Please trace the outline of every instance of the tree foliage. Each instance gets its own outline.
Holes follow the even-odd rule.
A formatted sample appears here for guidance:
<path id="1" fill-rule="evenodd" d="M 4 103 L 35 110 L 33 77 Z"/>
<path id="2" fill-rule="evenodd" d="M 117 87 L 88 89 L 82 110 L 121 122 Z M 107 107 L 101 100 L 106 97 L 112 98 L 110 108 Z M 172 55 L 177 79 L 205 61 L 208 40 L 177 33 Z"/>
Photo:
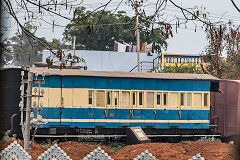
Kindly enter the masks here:
<path id="1" fill-rule="evenodd" d="M 93 50 L 113 50 L 114 46 L 114 41 L 124 42 L 131 43 L 135 44 L 136 40 L 135 31 L 135 17 L 130 17 L 123 11 L 116 14 L 112 14 L 111 12 L 107 11 L 100 11 L 93 13 L 89 16 L 90 11 L 88 11 L 83 7 L 79 7 L 75 12 L 75 20 L 66 26 L 63 36 L 64 35 L 64 40 L 72 42 L 74 36 L 76 36 L 76 43 L 82 44 L 86 46 L 86 49 Z M 167 44 L 163 35 L 163 28 L 155 28 L 150 32 L 146 32 L 148 26 L 144 25 L 140 31 L 141 42 L 147 42 L 149 43 L 156 42 L 156 49 L 159 50 L 162 48 L 166 49 Z M 140 18 L 140 24 L 144 24 L 144 20 Z"/>
<path id="2" fill-rule="evenodd" d="M 240 43 L 240 27 L 235 27 L 231 25 L 227 26 L 223 26 L 217 27 L 212 26 L 206 29 L 207 37 L 208 41 L 208 45 L 206 49 L 205 54 L 203 57 L 204 61 L 207 63 L 206 68 L 206 72 L 220 78 L 238 78 L 240 75 L 240 47 L 239 49 Z M 224 56 L 223 58 L 223 53 L 226 53 L 226 59 Z"/>
<path id="3" fill-rule="evenodd" d="M 7 49 L 3 52 L 6 58 L 8 58 L 6 62 L 5 61 L 5 65 L 10 65 L 19 66 L 30 67 L 32 66 L 34 62 L 38 62 L 42 61 L 42 56 L 41 52 L 43 51 L 43 47 L 37 44 L 29 37 L 24 34 L 15 33 L 15 35 L 14 36 L 10 38 L 5 40 L 5 42 L 4 42 Z M 41 39 L 45 40 L 44 38 Z"/>
<path id="4" fill-rule="evenodd" d="M 50 0 L 41 1 L 23 0 L 4 0 L 0 3 L 5 13 L 11 17 L 16 24 L 19 31 L 25 34 L 26 36 L 31 38 L 34 43 L 40 45 L 51 52 L 51 56 L 47 61 L 50 65 L 53 59 L 57 57 L 61 63 L 69 62 L 71 63 L 76 62 L 76 58 L 69 59 L 65 51 L 60 48 L 54 49 L 51 44 L 38 37 L 26 27 L 26 23 L 33 26 L 37 25 L 36 28 L 41 28 L 42 23 L 52 25 L 52 31 L 57 26 L 62 26 L 61 20 L 63 19 L 72 22 L 68 25 L 68 29 L 66 32 L 69 36 L 65 36 L 66 40 L 71 41 L 71 36 L 75 35 L 76 29 L 71 29 L 75 23 L 75 28 L 85 28 L 85 31 L 81 34 L 77 34 L 77 42 L 84 43 L 88 43 L 87 49 L 91 48 L 101 50 L 112 50 L 113 44 L 113 40 L 131 42 L 135 42 L 134 33 L 134 17 L 128 17 L 123 13 L 119 13 L 115 14 L 118 9 L 124 2 L 122 1 L 117 2 L 112 0 L 107 0 L 106 2 L 96 3 L 97 6 L 90 11 L 84 11 L 82 7 L 86 1 L 80 1 L 62 0 L 58 1 Z M 206 13 L 197 7 L 189 8 L 184 8 L 179 4 L 172 0 L 159 0 L 152 4 L 147 4 L 147 0 L 136 1 L 134 0 L 128 0 L 124 5 L 132 7 L 132 8 L 140 18 L 141 38 L 142 42 L 157 42 L 157 50 L 160 50 L 160 46 L 166 48 L 165 39 L 173 35 L 172 30 L 173 28 L 177 30 L 181 25 L 186 26 L 186 23 L 190 21 L 197 21 L 204 25 L 208 25 L 212 23 L 207 19 Z M 181 12 L 183 17 L 174 16 L 174 20 L 171 18 L 163 18 L 163 12 L 167 7 L 172 5 Z M 1 41 L 0 43 L 1 51 L 6 48 L 5 44 Z M 22 18 L 18 17 L 20 12 L 25 14 Z M 103 35 L 100 37 L 90 33 L 95 32 L 99 35 Z M 147 12 L 146 8 L 150 7 L 151 12 Z M 108 8 L 108 6 L 114 3 L 114 7 Z M 114 37 L 110 36 L 109 32 L 114 33 Z M 111 23 L 113 25 L 103 25 Z M 97 29 L 100 25 L 102 29 Z M 82 40 L 82 36 L 87 39 Z M 103 38 L 103 43 L 99 40 Z M 125 23 L 120 25 L 118 22 Z M 198 27 L 194 22 L 195 28 Z M 96 47 L 99 42 L 100 44 Z"/>
<path id="5" fill-rule="evenodd" d="M 168 65 L 161 66 L 155 70 L 155 72 L 160 73 L 191 73 L 202 74 L 203 72 L 202 68 L 198 65 L 193 63 L 185 64 L 179 64 L 175 63 L 175 65 L 170 65 L 166 66 Z"/>

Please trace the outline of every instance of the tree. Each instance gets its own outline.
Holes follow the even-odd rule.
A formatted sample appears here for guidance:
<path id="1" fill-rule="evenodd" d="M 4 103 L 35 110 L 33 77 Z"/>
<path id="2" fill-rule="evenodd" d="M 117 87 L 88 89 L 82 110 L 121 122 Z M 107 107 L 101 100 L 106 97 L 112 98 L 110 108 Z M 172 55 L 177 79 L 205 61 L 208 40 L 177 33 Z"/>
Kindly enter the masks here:
<path id="1" fill-rule="evenodd" d="M 206 72 L 220 78 L 238 78 L 240 75 L 240 47 L 239 49 L 240 43 L 240 26 L 234 27 L 230 23 L 228 27 L 227 25 L 218 27 L 211 26 L 208 28 L 206 30 L 208 42 L 209 43 L 206 49 L 205 54 L 203 57 L 204 61 L 208 63 L 206 67 Z M 226 53 L 226 58 L 222 57 L 224 50 Z"/>
<path id="2" fill-rule="evenodd" d="M 106 17 L 104 16 L 107 12 L 111 12 L 112 15 L 117 11 L 118 7 L 124 2 L 119 0 L 118 4 L 115 4 L 116 7 L 111 9 L 111 11 L 107 11 L 107 7 L 112 3 L 112 0 L 109 0 L 105 3 L 99 3 L 100 5 L 95 8 L 82 17 L 75 13 L 83 6 L 83 1 L 73 1 L 65 0 L 55 1 L 49 0 L 43 1 L 21 0 L 2 0 L 1 3 L 2 9 L 14 19 L 19 28 L 20 32 L 22 32 L 27 36 L 33 38 L 31 39 L 51 52 L 52 56 L 48 62 L 51 64 L 52 59 L 56 57 L 59 58 L 59 61 L 64 63 L 68 61 L 74 61 L 74 59 L 68 59 L 65 55 L 64 51 L 59 48 L 55 51 L 50 44 L 40 38 L 36 36 L 23 25 L 27 22 L 32 25 L 36 25 L 41 26 L 41 22 L 45 22 L 52 25 L 53 31 L 55 26 L 61 26 L 61 24 L 55 22 L 54 16 L 60 17 L 60 18 L 71 21 L 77 24 L 86 24 L 86 19 L 87 19 L 97 12 L 103 14 L 98 16 L 98 21 L 87 22 L 86 29 L 87 27 L 90 35 L 91 30 L 95 28 L 94 25 L 98 25 L 99 22 L 103 22 L 102 18 Z M 181 5 L 177 5 L 173 0 L 158 0 L 151 8 L 153 13 L 147 14 L 144 8 L 147 0 L 136 1 L 134 0 L 130 0 L 125 3 L 132 7 L 143 21 L 142 31 L 149 34 L 153 33 L 155 28 L 160 28 L 165 38 L 168 38 L 172 33 L 173 25 L 176 29 L 183 24 L 185 26 L 187 22 L 192 21 L 199 21 L 203 23 L 201 24 L 207 25 L 211 24 L 207 18 L 206 20 L 206 13 L 203 12 L 197 7 L 185 9 Z M 162 19 L 162 13 L 169 4 L 174 6 L 182 12 L 184 19 L 180 19 L 176 16 L 174 17 L 176 23 L 172 23 L 172 20 L 167 21 L 166 19 Z M 19 12 L 24 12 L 25 10 L 24 20 L 20 20 L 17 14 Z M 1 41 L 1 49 L 6 47 Z M 141 37 L 144 41 L 144 35 L 147 35 L 147 39 L 150 35 L 145 34 Z M 111 44 L 109 42 L 105 49 L 108 49 Z M 44 14 L 50 16 L 50 18 L 44 18 Z M 67 10 L 70 14 L 64 14 Z M 17 7 L 13 6 L 16 5 Z"/>
<path id="3" fill-rule="evenodd" d="M 66 45 L 66 43 L 61 41 L 62 40 L 58 39 L 52 38 L 54 39 L 50 42 L 49 43 L 51 46 L 52 47 L 55 49 L 59 49 L 57 48 L 62 49 L 71 49 L 71 46 L 70 45 Z"/>
<path id="4" fill-rule="evenodd" d="M 76 43 L 82 44 L 86 46 L 86 49 L 93 50 L 113 50 L 114 46 L 114 41 L 116 41 L 131 43 L 136 41 L 135 30 L 134 32 L 135 24 L 135 17 L 131 17 L 127 16 L 125 12 L 118 12 L 117 14 L 113 14 L 108 11 L 100 11 L 93 13 L 89 16 L 87 16 L 90 11 L 86 11 L 85 7 L 78 7 L 75 12 L 75 19 L 83 19 L 83 17 L 88 17 L 81 21 L 76 20 L 67 25 L 63 34 L 66 41 L 72 42 L 74 36 L 76 36 Z M 147 29 L 142 27 L 142 31 L 140 32 L 141 36 L 141 42 L 147 42 L 149 43 L 156 42 L 156 47 L 158 51 L 161 48 L 166 49 L 167 45 L 163 34 L 160 28 L 155 28 L 150 32 L 144 32 L 143 29 Z M 143 24 L 143 20 L 141 18 L 139 23 Z M 92 24 L 89 27 L 88 24 Z"/>
<path id="5" fill-rule="evenodd" d="M 35 61 L 36 62 L 42 61 L 42 57 L 41 53 L 43 49 L 43 47 L 39 45 L 30 37 L 28 37 L 24 32 L 21 34 L 16 32 L 14 36 L 10 38 L 5 40 L 4 43 L 7 49 L 4 52 L 4 54 L 8 57 L 8 61 L 11 60 L 12 60 L 12 65 L 17 66 L 31 67 Z M 29 24 L 30 23 L 26 23 L 24 24 L 28 30 L 34 34 L 36 30 L 36 27 Z M 41 41 L 46 41 L 45 38 L 40 38 L 43 40 Z"/>
<path id="6" fill-rule="evenodd" d="M 156 68 L 155 72 L 160 73 L 191 73 L 202 74 L 203 72 L 202 68 L 198 65 L 193 63 L 190 63 L 186 65 L 187 64 L 179 64 L 175 63 L 175 65 L 173 65 L 165 66 L 167 65 L 161 66 L 158 68 Z"/>
<path id="7" fill-rule="evenodd" d="M 12 60 L 12 65 L 17 66 L 31 67 L 35 61 L 36 62 L 42 61 L 42 57 L 41 53 L 43 49 L 42 48 L 42 47 L 37 45 L 34 46 L 33 42 L 30 41 L 32 40 L 26 39 L 28 38 L 17 33 L 13 36 L 14 37 L 9 38 L 6 42 L 7 51 L 4 51 L 4 54 L 9 57 L 8 61 L 11 60 Z"/>

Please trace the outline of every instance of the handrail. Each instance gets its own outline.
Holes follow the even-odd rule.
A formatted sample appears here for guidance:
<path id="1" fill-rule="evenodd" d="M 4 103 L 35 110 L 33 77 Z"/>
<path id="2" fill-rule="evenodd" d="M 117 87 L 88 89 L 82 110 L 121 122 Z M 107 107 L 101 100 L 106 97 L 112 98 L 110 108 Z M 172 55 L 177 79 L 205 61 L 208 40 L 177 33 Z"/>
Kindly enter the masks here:
<path id="1" fill-rule="evenodd" d="M 140 62 L 140 66 L 141 72 L 144 70 L 149 70 L 154 69 L 158 64 L 159 66 L 159 62 L 158 60 L 156 64 L 155 61 L 156 60 L 160 58 L 160 56 L 155 57 L 152 61 L 153 62 L 149 61 L 142 61 Z M 148 63 L 148 64 L 152 63 L 153 64 L 151 69 L 143 69 L 143 66 L 147 66 L 148 65 L 143 65 L 143 63 Z M 135 66 L 129 71 L 132 72 L 137 69 L 138 65 Z"/>

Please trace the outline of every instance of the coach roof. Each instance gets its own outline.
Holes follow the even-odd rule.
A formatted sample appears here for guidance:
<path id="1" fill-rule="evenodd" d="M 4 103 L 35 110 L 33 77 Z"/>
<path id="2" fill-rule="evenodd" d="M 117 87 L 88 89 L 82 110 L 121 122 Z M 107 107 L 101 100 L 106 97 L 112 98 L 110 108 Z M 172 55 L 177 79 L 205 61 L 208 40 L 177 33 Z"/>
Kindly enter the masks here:
<path id="1" fill-rule="evenodd" d="M 43 73 L 48 76 L 58 75 L 61 76 L 76 76 L 103 77 L 108 77 L 127 78 L 138 78 L 157 79 L 183 79 L 202 80 L 221 80 L 211 75 L 205 74 L 198 74 L 178 73 L 157 73 L 137 72 L 122 72 L 102 71 L 89 71 L 74 69 L 61 69 L 63 70 L 57 69 L 35 68 L 30 68 L 30 71 L 34 73 L 38 73 L 38 75 L 43 75 Z"/>

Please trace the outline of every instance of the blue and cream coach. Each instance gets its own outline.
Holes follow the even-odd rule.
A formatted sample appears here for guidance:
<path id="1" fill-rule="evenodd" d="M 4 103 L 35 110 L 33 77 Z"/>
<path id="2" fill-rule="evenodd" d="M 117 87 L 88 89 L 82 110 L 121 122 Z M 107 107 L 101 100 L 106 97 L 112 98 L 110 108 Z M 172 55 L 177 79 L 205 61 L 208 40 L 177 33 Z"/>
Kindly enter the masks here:
<path id="1" fill-rule="evenodd" d="M 46 92 L 40 100 L 43 102 L 42 113 L 42 120 L 47 123 L 39 128 L 50 128 L 89 129 L 93 128 L 110 129 L 118 129 L 139 126 L 145 129 L 150 128 L 156 130 L 169 130 L 173 129 L 190 131 L 191 130 L 208 130 L 210 126 L 210 92 L 214 90 L 218 90 L 218 79 L 210 75 L 202 74 L 185 74 L 177 73 L 173 74 L 163 73 L 139 73 L 96 71 L 87 71 L 72 69 L 62 69 L 64 70 L 54 69 L 31 68 L 30 71 L 39 75 L 37 79 L 41 79 L 41 75 L 45 75 L 45 82 L 42 86 Z M 35 96 L 31 101 L 35 102 Z"/>

